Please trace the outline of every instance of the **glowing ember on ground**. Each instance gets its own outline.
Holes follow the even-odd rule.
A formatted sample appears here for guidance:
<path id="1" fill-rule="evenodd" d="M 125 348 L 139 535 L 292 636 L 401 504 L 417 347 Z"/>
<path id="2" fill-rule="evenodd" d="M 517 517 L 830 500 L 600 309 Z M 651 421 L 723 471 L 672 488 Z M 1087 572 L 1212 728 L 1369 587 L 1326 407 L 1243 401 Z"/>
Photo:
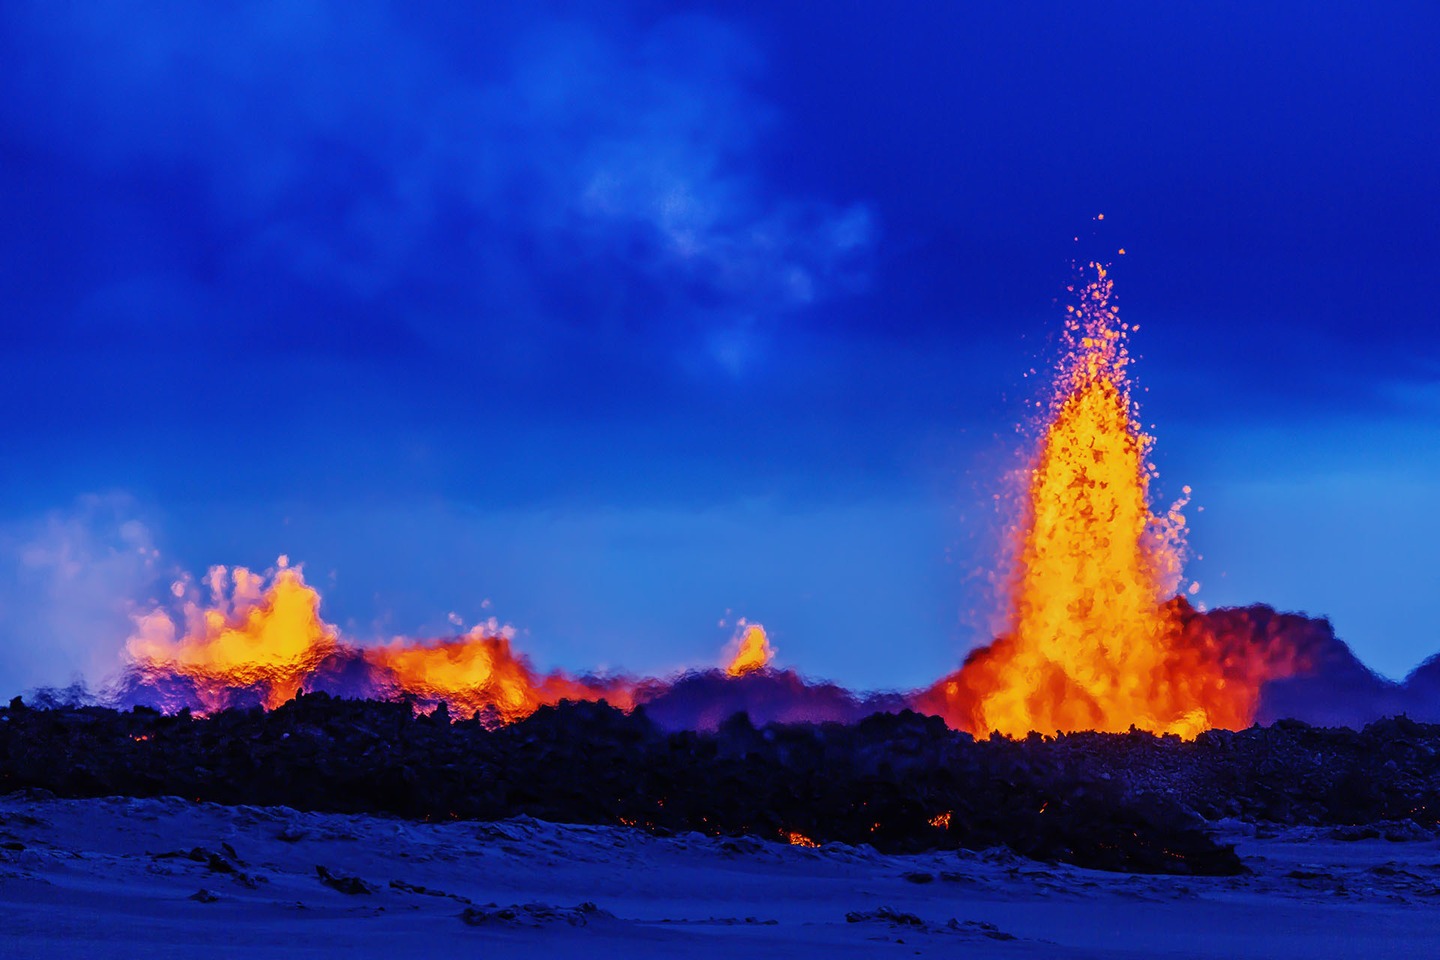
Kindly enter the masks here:
<path id="1" fill-rule="evenodd" d="M 810 848 L 816 848 L 820 845 L 800 832 L 787 832 L 787 842 L 791 845 Z"/>
<path id="2" fill-rule="evenodd" d="M 1181 623 L 1182 606 L 1167 602 L 1179 585 L 1185 553 L 1183 500 L 1158 516 L 1149 509 L 1152 467 L 1146 462 L 1152 439 L 1141 432 L 1130 390 L 1125 325 L 1111 301 L 1112 282 L 1102 266 L 1090 264 L 1097 277 L 1081 290 L 1079 306 L 1067 308 L 1066 347 L 1028 479 L 1023 520 L 1015 535 L 1016 571 L 1011 588 L 1008 634 L 970 657 L 963 669 L 931 690 L 931 705 L 953 724 L 977 733 L 1080 730 L 1123 731 L 1131 726 L 1191 736 L 1212 726 L 1245 727 L 1253 717 L 1261 682 L 1288 671 L 1282 660 L 1209 635 L 1202 623 Z"/>
<path id="3" fill-rule="evenodd" d="M 726 668 L 728 676 L 737 677 L 765 668 L 774 657 L 774 651 L 769 642 L 764 627 L 757 623 L 746 624 L 741 620 L 743 631 L 733 644 L 735 651 Z"/>

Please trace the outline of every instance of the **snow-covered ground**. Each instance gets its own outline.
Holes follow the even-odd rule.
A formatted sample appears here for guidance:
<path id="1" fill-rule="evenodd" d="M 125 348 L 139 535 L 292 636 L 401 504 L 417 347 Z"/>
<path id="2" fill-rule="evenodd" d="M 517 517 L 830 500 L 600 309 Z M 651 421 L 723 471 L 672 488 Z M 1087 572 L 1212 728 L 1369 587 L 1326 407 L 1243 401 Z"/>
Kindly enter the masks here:
<path id="1" fill-rule="evenodd" d="M 895 857 L 836 844 L 815 849 L 693 835 L 664 839 L 620 828 L 557 825 L 529 820 L 424 824 L 372 817 L 301 813 L 284 808 L 223 807 L 175 799 L 63 801 L 0 796 L 0 958 L 90 958 L 427 957 L 897 957 L 901 956 L 1034 957 L 1423 957 L 1440 955 L 1440 843 L 1332 840 L 1324 831 L 1294 830 L 1263 840 L 1241 824 L 1227 828 L 1255 875 L 1220 879 L 1116 875 L 1020 860 L 1002 852 Z"/>

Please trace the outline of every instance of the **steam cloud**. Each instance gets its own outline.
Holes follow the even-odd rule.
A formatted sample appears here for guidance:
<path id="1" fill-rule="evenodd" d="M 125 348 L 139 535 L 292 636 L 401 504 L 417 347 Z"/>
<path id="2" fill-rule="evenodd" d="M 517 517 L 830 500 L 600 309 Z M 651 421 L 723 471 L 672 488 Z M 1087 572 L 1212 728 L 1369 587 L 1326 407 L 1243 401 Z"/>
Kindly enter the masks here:
<path id="1" fill-rule="evenodd" d="M 130 613 L 135 598 L 153 594 L 160 574 L 158 553 L 149 527 L 139 518 L 136 503 L 124 494 L 94 494 L 81 497 L 72 507 L 0 528 L 0 679 L 17 692 L 62 678 L 71 685 L 115 673 L 122 663 L 115 638 L 125 636 L 131 628 Z"/>

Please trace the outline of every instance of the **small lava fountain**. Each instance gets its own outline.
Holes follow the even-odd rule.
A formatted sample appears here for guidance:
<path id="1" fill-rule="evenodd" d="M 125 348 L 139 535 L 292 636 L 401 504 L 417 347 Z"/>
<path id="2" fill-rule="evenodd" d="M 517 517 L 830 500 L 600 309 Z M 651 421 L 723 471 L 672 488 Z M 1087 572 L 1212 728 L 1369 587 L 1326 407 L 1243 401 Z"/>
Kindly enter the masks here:
<path id="1" fill-rule="evenodd" d="M 306 677 L 339 649 L 336 629 L 319 618 L 320 595 L 304 581 L 302 571 L 282 556 L 272 580 L 241 567 L 212 566 L 205 580 L 212 599 L 208 606 L 190 594 L 186 584 L 178 581 L 171 589 L 177 599 L 183 599 L 183 630 L 167 612 L 158 607 L 136 618 L 136 630 L 126 643 L 136 680 L 170 686 L 177 678 L 193 691 L 194 705 L 210 713 L 231 704 L 237 690 L 248 690 L 265 708 L 273 708 L 293 697 Z"/>
<path id="2" fill-rule="evenodd" d="M 385 645 L 362 647 L 341 640 L 336 628 L 320 620 L 320 594 L 304 580 L 302 571 L 282 557 L 272 578 L 241 568 L 212 567 L 205 581 L 211 595 L 208 606 L 192 595 L 183 582 L 171 588 L 183 604 L 183 631 L 169 614 L 159 607 L 136 618 L 136 629 L 126 645 L 131 662 L 126 699 L 174 708 L 185 705 L 209 714 L 229 707 L 259 705 L 272 710 L 304 688 L 346 695 L 406 699 L 427 710 L 441 703 L 465 717 L 478 712 L 496 722 L 510 722 L 563 699 L 607 700 L 626 709 L 632 705 L 628 680 L 576 679 L 557 671 L 543 675 L 511 647 L 512 631 L 491 619 L 458 637 L 429 640 L 397 640 Z"/>
<path id="3" fill-rule="evenodd" d="M 774 657 L 774 651 L 770 644 L 764 627 L 757 623 L 746 624 L 743 620 L 741 624 L 742 631 L 732 643 L 734 651 L 725 669 L 728 676 L 739 677 L 766 668 Z"/>

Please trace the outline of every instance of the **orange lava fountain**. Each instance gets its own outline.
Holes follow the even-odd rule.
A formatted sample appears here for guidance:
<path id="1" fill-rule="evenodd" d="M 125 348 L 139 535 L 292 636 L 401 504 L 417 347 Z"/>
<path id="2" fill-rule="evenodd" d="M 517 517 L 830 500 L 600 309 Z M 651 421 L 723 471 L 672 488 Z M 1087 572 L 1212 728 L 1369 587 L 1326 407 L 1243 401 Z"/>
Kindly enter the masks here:
<path id="1" fill-rule="evenodd" d="M 183 634 L 169 614 L 159 608 L 139 616 L 126 648 L 139 681 L 163 686 L 178 679 L 194 692 L 180 699 L 196 701 L 203 712 L 213 713 L 247 698 L 236 696 L 246 692 L 268 710 L 280 705 L 317 680 L 358 665 L 362 679 L 357 691 L 364 695 L 405 696 L 423 707 L 445 702 L 450 709 L 467 716 L 478 711 L 495 721 L 509 722 L 562 699 L 607 699 L 624 709 L 632 706 L 631 685 L 622 679 L 581 681 L 558 672 L 540 675 L 525 658 L 512 650 L 510 631 L 492 620 L 457 638 L 429 641 L 400 640 L 379 647 L 360 647 L 340 641 L 337 630 L 319 619 L 319 593 L 282 557 L 267 586 L 266 577 L 244 568 L 213 567 L 205 580 L 212 597 L 208 607 L 190 596 L 183 605 Z M 183 582 L 171 588 L 179 599 L 189 592 Z"/>
<path id="2" fill-rule="evenodd" d="M 365 661 L 383 671 L 397 691 L 423 702 L 445 702 L 450 711 L 468 716 L 478 711 L 506 723 L 527 716 L 543 705 L 556 703 L 563 699 L 582 700 L 608 699 L 614 705 L 627 709 L 632 705 L 628 684 L 622 681 L 588 682 L 572 679 L 559 672 L 541 676 L 535 672 L 528 660 L 513 651 L 508 631 L 498 632 L 494 623 L 475 628 L 461 638 L 424 642 L 402 641 L 364 650 Z"/>
<path id="3" fill-rule="evenodd" d="M 206 579 L 213 601 L 207 608 L 191 597 L 183 605 L 185 632 L 177 637 L 177 623 L 159 608 L 136 618 L 136 630 L 127 643 L 128 654 L 143 677 L 174 676 L 192 681 L 203 708 L 209 713 L 222 707 L 234 689 L 256 689 L 265 707 L 273 708 L 294 696 L 303 679 L 338 648 L 336 630 L 319 618 L 319 595 L 305 583 L 300 568 L 290 568 L 283 556 L 272 583 L 266 589 L 265 578 L 244 568 L 212 567 Z M 185 585 L 177 582 L 172 589 L 177 597 L 185 596 Z"/>
<path id="4" fill-rule="evenodd" d="M 765 668 L 774 657 L 774 651 L 769 642 L 765 629 L 761 624 L 753 623 L 746 625 L 742 620 L 743 631 L 732 644 L 734 651 L 726 667 L 726 674 L 734 678 Z"/>
<path id="5" fill-rule="evenodd" d="M 1158 517 L 1149 508 L 1151 438 L 1140 431 L 1128 381 L 1127 325 L 1111 302 L 1113 282 L 1101 265 L 1091 264 L 1098 276 L 1082 290 L 1080 306 L 1068 308 L 1065 358 L 1060 365 L 1042 439 L 1029 470 L 1023 520 L 1015 536 L 1016 573 L 1010 588 L 1010 626 L 1005 636 L 971 655 L 961 671 L 935 685 L 924 704 L 965 730 L 1011 734 L 1081 730 L 1124 731 L 1132 726 L 1190 737 L 1212 726 L 1242 728 L 1252 721 L 1262 682 L 1287 668 L 1271 652 L 1260 670 L 1244 646 L 1186 624 L 1184 600 L 1169 601 L 1179 583 L 1185 556 L 1183 500 Z"/>

